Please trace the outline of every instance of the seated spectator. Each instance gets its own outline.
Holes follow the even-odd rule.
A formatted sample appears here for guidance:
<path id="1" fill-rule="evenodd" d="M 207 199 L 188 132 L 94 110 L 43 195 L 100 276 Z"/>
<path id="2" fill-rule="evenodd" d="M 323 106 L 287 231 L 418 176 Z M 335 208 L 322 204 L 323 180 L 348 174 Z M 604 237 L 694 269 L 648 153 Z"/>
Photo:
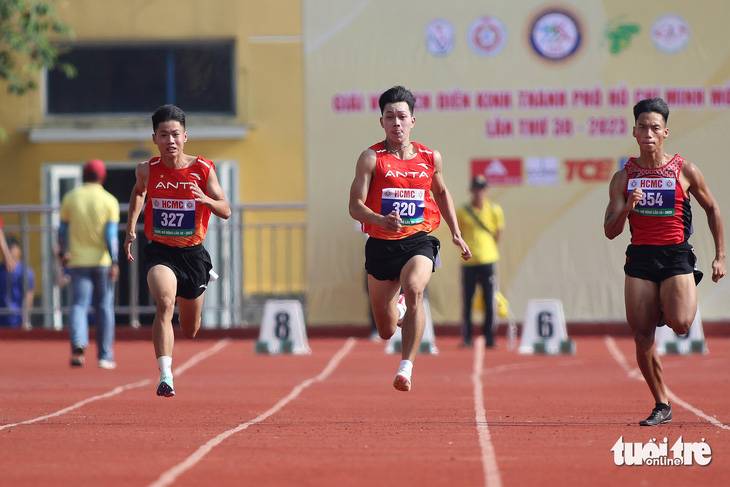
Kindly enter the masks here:
<path id="1" fill-rule="evenodd" d="M 22 311 L 23 301 L 25 297 L 29 311 L 32 308 L 34 296 L 34 283 L 35 277 L 33 269 L 25 267 L 22 260 L 22 251 L 18 241 L 15 237 L 9 236 L 7 239 L 7 244 L 11 259 L 15 262 L 15 266 L 12 272 L 8 271 L 5 265 L 0 266 L 0 308 L 16 311 L 12 314 L 6 314 L 0 315 L 0 326 L 6 327 L 17 328 L 24 324 Z M 27 272 L 27 289 L 25 293 L 23 291 L 23 272 Z"/>

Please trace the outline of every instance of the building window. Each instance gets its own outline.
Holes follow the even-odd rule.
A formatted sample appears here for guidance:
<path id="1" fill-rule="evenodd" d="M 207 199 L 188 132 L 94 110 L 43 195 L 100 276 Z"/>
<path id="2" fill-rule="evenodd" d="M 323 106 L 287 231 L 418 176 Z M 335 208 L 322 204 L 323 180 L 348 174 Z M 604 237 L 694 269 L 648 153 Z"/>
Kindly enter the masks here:
<path id="1" fill-rule="evenodd" d="M 50 70 L 47 75 L 47 114 L 52 115 L 149 114 L 162 104 L 171 103 L 179 106 L 188 113 L 193 113 L 228 116 L 235 115 L 234 76 L 234 41 L 159 44 L 71 44 L 64 47 L 68 49 L 60 59 L 75 66 L 78 72 L 76 78 L 68 79 L 60 70 Z"/>

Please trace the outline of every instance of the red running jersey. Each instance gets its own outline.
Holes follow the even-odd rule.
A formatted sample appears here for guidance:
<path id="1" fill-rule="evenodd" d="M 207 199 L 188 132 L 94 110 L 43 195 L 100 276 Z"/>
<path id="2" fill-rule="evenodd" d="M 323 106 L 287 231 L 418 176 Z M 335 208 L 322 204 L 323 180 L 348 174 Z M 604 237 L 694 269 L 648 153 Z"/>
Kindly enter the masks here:
<path id="1" fill-rule="evenodd" d="M 430 233 L 439 226 L 441 218 L 439 210 L 431 195 L 431 186 L 435 169 L 433 151 L 418 143 L 412 143 L 417 152 L 414 158 L 407 160 L 402 160 L 387 152 L 383 141 L 370 147 L 376 152 L 377 160 L 365 204 L 374 212 L 385 216 L 396 210 L 401 217 L 403 226 L 399 232 L 390 232 L 376 225 L 362 223 L 363 231 L 372 237 L 390 240 L 401 239 L 422 231 Z"/>
<path id="2" fill-rule="evenodd" d="M 145 207 L 145 235 L 149 240 L 176 247 L 188 247 L 202 243 L 207 231 L 211 211 L 204 205 L 196 203 L 192 190 L 192 185 L 197 185 L 205 192 L 210 171 L 215 169 L 214 163 L 200 157 L 187 168 L 177 169 L 170 168 L 163 163 L 159 156 L 149 160 L 149 177 L 147 187 L 147 203 Z"/>
<path id="3" fill-rule="evenodd" d="M 636 157 L 626 161 L 627 181 L 626 196 L 636 188 L 642 189 L 643 197 L 628 217 L 632 237 L 630 242 L 635 245 L 671 245 L 687 241 L 691 233 L 692 220 L 689 195 L 685 193 L 680 181 L 681 167 L 686 160 L 676 154 L 667 164 L 658 168 L 643 168 L 636 164 Z"/>

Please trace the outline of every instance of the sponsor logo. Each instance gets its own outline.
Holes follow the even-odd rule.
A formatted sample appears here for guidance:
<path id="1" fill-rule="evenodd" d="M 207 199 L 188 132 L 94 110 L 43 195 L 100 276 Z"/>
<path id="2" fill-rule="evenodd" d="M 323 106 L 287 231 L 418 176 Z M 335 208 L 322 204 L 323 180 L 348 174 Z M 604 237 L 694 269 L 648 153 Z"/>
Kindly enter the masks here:
<path id="1" fill-rule="evenodd" d="M 539 13 L 530 24 L 529 35 L 530 44 L 535 52 L 541 57 L 550 61 L 562 61 L 572 56 L 578 52 L 581 46 L 583 38 L 582 29 L 577 16 L 565 9 L 550 9 Z"/>
<path id="2" fill-rule="evenodd" d="M 490 57 L 499 54 L 503 49 L 506 43 L 507 37 L 507 32 L 502 22 L 494 16 L 484 16 L 474 20 L 471 24 L 467 35 L 467 39 L 472 50 L 477 54 L 484 57 Z"/>
<path id="3" fill-rule="evenodd" d="M 557 157 L 529 157 L 525 159 L 526 177 L 526 184 L 532 186 L 551 186 L 558 184 L 558 172 L 559 162 Z"/>
<path id="4" fill-rule="evenodd" d="M 180 188 L 185 189 L 190 189 L 197 183 L 191 182 L 163 182 L 161 181 L 156 184 L 155 189 L 178 189 Z"/>
<path id="5" fill-rule="evenodd" d="M 651 37 L 654 44 L 660 51 L 671 54 L 677 53 L 683 50 L 689 43 L 691 34 L 689 24 L 681 17 L 675 14 L 666 14 L 658 18 L 653 24 L 651 30 Z"/>
<path id="6" fill-rule="evenodd" d="M 609 52 L 614 55 L 618 55 L 622 51 L 630 46 L 632 38 L 641 31 L 639 24 L 633 23 L 627 23 L 623 22 L 619 19 L 615 19 L 610 22 L 605 31 L 605 37 L 608 42 L 609 48 Z"/>
<path id="7" fill-rule="evenodd" d="M 712 452 L 710 445 L 706 443 L 704 438 L 699 442 L 684 442 L 682 435 L 670 446 L 666 437 L 658 443 L 655 437 L 645 444 L 638 442 L 625 442 L 622 435 L 611 448 L 615 465 L 620 466 L 689 466 L 694 465 L 707 466 L 711 461 Z"/>
<path id="8" fill-rule="evenodd" d="M 426 38 L 426 46 L 428 51 L 435 56 L 443 56 L 447 55 L 453 50 L 454 44 L 454 30 L 452 25 L 449 21 L 442 19 L 436 19 L 427 24 L 425 32 Z"/>
<path id="9" fill-rule="evenodd" d="M 583 160 L 566 160 L 565 163 L 567 170 L 566 180 L 571 181 L 578 180 L 588 182 L 609 181 L 614 171 L 615 160 L 607 159 Z"/>
<path id="10" fill-rule="evenodd" d="M 515 185 L 522 184 L 523 180 L 522 160 L 519 158 L 492 158 L 488 159 L 476 159 L 471 161 L 472 174 L 472 178 L 479 174 L 483 175 L 488 179 L 490 186 Z"/>

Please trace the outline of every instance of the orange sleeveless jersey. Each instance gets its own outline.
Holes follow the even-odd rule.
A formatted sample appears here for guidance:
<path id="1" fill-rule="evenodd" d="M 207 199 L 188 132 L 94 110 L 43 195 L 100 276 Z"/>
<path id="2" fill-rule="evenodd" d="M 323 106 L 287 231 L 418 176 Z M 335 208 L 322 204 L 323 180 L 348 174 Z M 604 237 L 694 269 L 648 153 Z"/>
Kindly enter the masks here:
<path id="1" fill-rule="evenodd" d="M 207 231 L 211 211 L 204 205 L 196 204 L 191 187 L 195 183 L 205 191 L 210 171 L 216 168 L 214 163 L 200 157 L 188 167 L 183 169 L 173 169 L 166 166 L 158 156 L 149 161 L 149 177 L 147 187 L 147 203 L 145 207 L 145 235 L 149 240 L 176 247 L 188 247 L 202 243 Z"/>
<path id="2" fill-rule="evenodd" d="M 439 226 L 441 219 L 439 210 L 431 195 L 431 187 L 434 171 L 434 160 L 433 151 L 418 143 L 412 143 L 418 154 L 410 160 L 402 160 L 385 151 L 384 142 L 369 147 L 376 152 L 376 164 L 365 203 L 367 207 L 376 213 L 386 215 L 396 210 L 403 221 L 403 226 L 399 232 L 390 232 L 376 225 L 362 223 L 363 231 L 372 237 L 389 240 L 401 239 L 422 231 L 430 233 Z"/>

